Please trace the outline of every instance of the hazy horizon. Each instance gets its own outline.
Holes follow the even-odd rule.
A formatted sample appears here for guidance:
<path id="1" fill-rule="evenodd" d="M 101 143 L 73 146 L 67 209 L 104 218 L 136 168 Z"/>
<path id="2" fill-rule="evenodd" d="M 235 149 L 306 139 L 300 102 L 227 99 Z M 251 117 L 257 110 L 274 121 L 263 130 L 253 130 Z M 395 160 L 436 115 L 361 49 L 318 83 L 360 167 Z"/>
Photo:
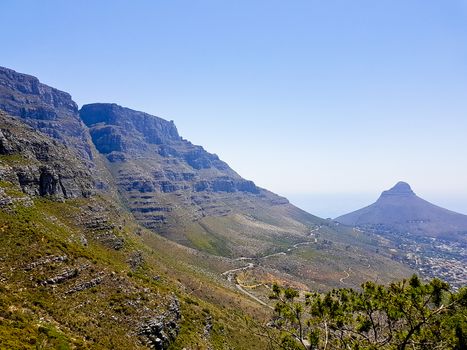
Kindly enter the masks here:
<path id="1" fill-rule="evenodd" d="M 449 209 L 467 214 L 467 167 L 463 152 L 467 147 L 467 2 L 460 0 L 442 4 L 436 1 L 289 1 L 250 1 L 220 2 L 211 0 L 162 2 L 143 1 L 136 4 L 123 1 L 42 2 L 5 0 L 0 5 L 4 17 L 0 25 L 4 34 L 1 65 L 38 77 L 42 82 L 70 93 L 77 103 L 110 102 L 156 115 L 174 121 L 183 137 L 218 155 L 242 176 L 265 188 L 299 202 L 301 207 L 320 216 L 336 216 L 372 203 L 380 193 L 400 180 L 409 182 L 417 194 Z M 24 25 L 17 26 L 18 17 Z"/>
<path id="2" fill-rule="evenodd" d="M 282 193 L 291 203 L 308 212 L 322 218 L 334 218 L 362 208 L 374 203 L 378 198 L 381 193 L 307 193 L 300 194 L 292 193 Z M 467 215 L 467 203 L 463 195 L 424 194 L 415 193 L 420 197 L 436 205 L 461 214 Z"/>

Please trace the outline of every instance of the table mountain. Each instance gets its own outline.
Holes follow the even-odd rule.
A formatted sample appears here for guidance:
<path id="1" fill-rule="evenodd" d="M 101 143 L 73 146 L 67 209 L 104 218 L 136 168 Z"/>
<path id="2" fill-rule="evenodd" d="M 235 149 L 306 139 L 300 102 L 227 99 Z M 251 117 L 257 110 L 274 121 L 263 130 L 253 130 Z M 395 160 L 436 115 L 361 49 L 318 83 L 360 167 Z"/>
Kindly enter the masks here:
<path id="1" fill-rule="evenodd" d="M 206 151 L 200 146 L 194 145 L 180 136 L 174 122 L 114 104 L 97 103 L 83 106 L 80 111 L 81 118 L 88 127 L 97 150 L 109 160 L 108 164 L 120 193 L 136 218 L 144 225 L 178 242 L 220 255 L 250 255 L 269 248 L 276 239 L 297 240 L 306 236 L 312 227 L 323 221 L 293 206 L 284 198 L 258 187 L 251 181 L 242 178 L 216 155 Z"/>
<path id="2" fill-rule="evenodd" d="M 375 229 L 381 231 L 390 230 L 417 235 L 442 238 L 450 240 L 457 240 L 466 241 L 467 233 L 467 215 L 460 214 L 437 206 L 417 196 L 412 190 L 409 184 L 402 182 L 398 182 L 395 186 L 388 190 L 383 192 L 377 201 L 369 206 L 361 209 L 341 216 L 334 220 L 346 225 L 363 227 Z"/>

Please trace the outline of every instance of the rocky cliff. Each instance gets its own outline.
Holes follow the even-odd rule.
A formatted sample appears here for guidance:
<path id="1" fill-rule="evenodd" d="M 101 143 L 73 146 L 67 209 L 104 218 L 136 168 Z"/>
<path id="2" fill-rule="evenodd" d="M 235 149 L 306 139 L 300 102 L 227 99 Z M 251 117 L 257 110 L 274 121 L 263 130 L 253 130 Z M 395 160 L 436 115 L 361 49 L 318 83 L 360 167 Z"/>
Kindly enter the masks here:
<path id="1" fill-rule="evenodd" d="M 0 109 L 4 111 L 10 115 L 18 117 L 35 129 L 40 131 L 58 140 L 72 148 L 76 149 L 82 158 L 89 161 L 93 159 L 92 149 L 92 145 L 87 131 L 79 117 L 78 107 L 69 94 L 41 83 L 36 77 L 16 72 L 10 69 L 0 67 Z"/>
<path id="2" fill-rule="evenodd" d="M 33 196 L 47 196 L 58 199 L 85 197 L 91 195 L 93 188 L 93 179 L 88 169 L 81 161 L 77 161 L 76 153 L 60 143 L 33 129 L 15 118 L 11 117 L 0 111 L 0 180 L 8 183 L 21 189 L 25 194 Z"/>
<path id="3" fill-rule="evenodd" d="M 129 153 L 135 155 L 143 153 L 148 151 L 148 144 L 162 145 L 181 140 L 174 123 L 145 113 L 136 111 L 122 107 L 116 104 L 100 104 L 94 104 L 84 105 L 80 111 L 80 115 L 85 124 L 91 127 L 90 131 L 94 143 L 99 151 L 108 156 L 110 160 L 117 159 L 125 153 Z"/>
<path id="4" fill-rule="evenodd" d="M 92 139 L 97 149 L 112 162 L 123 162 L 143 158 L 151 162 L 157 162 L 151 172 L 147 174 L 148 181 L 130 181 L 129 186 L 134 185 L 141 192 L 173 192 L 179 190 L 226 192 L 233 192 L 240 191 L 254 193 L 259 193 L 259 189 L 250 181 L 244 180 L 216 155 L 208 153 L 200 146 L 196 146 L 180 137 L 174 123 L 142 112 L 136 111 L 113 104 L 92 104 L 83 106 L 80 112 L 81 118 L 89 128 Z"/>
<path id="5" fill-rule="evenodd" d="M 215 154 L 208 153 L 200 146 L 194 145 L 180 136 L 173 122 L 114 104 L 85 104 L 80 111 L 81 118 L 88 127 L 96 148 L 109 160 L 108 166 L 114 177 L 120 193 L 137 219 L 147 227 L 155 230 L 181 243 L 223 254 L 238 250 L 241 245 L 230 242 L 233 235 L 256 236 L 253 240 L 284 234 L 297 237 L 302 236 L 307 232 L 307 225 L 294 221 L 292 225 L 282 226 L 288 214 L 276 212 L 290 210 L 303 213 L 289 204 L 287 200 L 258 187 L 251 181 L 243 179 Z M 254 211 L 263 212 L 265 209 L 271 212 L 263 217 L 272 216 L 266 220 L 282 221 L 279 226 L 270 225 L 266 231 L 256 226 L 254 234 L 251 220 L 240 219 L 239 215 L 251 216 Z M 235 221 L 239 231 L 227 235 L 223 228 L 211 226 L 209 218 L 226 217 Z M 317 220 L 310 215 L 309 220 Z"/>

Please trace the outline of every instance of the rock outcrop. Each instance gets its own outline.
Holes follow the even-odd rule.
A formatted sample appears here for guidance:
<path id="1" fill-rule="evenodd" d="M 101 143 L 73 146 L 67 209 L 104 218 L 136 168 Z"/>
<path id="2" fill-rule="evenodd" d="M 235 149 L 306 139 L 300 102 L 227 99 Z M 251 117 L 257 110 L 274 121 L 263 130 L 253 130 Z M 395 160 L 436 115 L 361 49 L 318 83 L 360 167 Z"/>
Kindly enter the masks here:
<path id="1" fill-rule="evenodd" d="M 83 106 L 80 111 L 81 118 L 90 129 L 92 139 L 97 149 L 111 161 L 116 161 L 146 156 L 151 157 L 157 155 L 159 159 L 175 159 L 188 165 L 193 169 L 197 170 L 214 168 L 220 171 L 225 171 L 231 176 L 240 177 L 230 169 L 226 163 L 220 160 L 218 156 L 207 152 L 200 146 L 196 146 L 180 137 L 173 121 L 167 121 L 161 118 L 114 104 L 97 103 Z M 183 180 L 190 181 L 194 178 L 195 173 L 177 173 L 169 171 L 167 180 L 174 180 L 178 177 L 183 177 Z"/>
<path id="2" fill-rule="evenodd" d="M 34 130 L 29 126 L 15 118 L 11 117 L 0 111 L 0 180 L 15 184 L 27 195 L 36 196 L 47 196 L 58 199 L 85 197 L 90 196 L 93 190 L 93 179 L 88 169 L 77 157 L 76 153 L 60 143 Z"/>
<path id="3" fill-rule="evenodd" d="M 99 151 L 104 154 L 109 155 L 115 152 L 116 154 L 109 156 L 110 159 L 117 158 L 119 152 L 136 155 L 143 153 L 148 151 L 148 144 L 162 145 L 181 140 L 174 123 L 145 113 L 136 111 L 113 104 L 98 104 L 84 105 L 80 111 L 80 115 L 85 124 L 91 127 L 90 131 L 94 143 Z"/>
<path id="4" fill-rule="evenodd" d="M 167 311 L 163 314 L 152 319 L 145 323 L 141 328 L 139 334 L 146 338 L 147 343 L 151 349 L 158 350 L 163 350 L 168 349 L 170 345 L 177 337 L 179 330 L 179 323 L 181 318 L 180 305 L 177 298 L 173 296 Z"/>

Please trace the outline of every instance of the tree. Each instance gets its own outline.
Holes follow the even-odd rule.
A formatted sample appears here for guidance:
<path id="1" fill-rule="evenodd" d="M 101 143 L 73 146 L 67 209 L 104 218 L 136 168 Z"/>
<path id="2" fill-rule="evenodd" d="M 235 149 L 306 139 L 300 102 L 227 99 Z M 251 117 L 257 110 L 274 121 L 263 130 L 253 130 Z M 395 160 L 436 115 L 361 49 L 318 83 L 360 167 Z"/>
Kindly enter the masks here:
<path id="1" fill-rule="evenodd" d="M 301 296 L 298 291 L 288 288 L 282 288 L 277 285 L 273 285 L 273 293 L 270 298 L 276 300 L 275 313 L 273 325 L 280 330 L 281 335 L 277 343 L 281 349 L 314 349 L 318 350 L 339 349 L 353 350 L 386 349 L 404 350 L 409 349 L 451 349 L 455 350 L 466 349 L 467 323 L 467 288 L 462 289 L 456 293 L 452 292 L 448 284 L 438 279 L 434 279 L 424 284 L 415 274 L 409 279 L 385 286 L 370 282 L 364 283 L 358 291 L 351 289 L 334 289 L 324 294 L 314 293 L 307 293 Z"/>

